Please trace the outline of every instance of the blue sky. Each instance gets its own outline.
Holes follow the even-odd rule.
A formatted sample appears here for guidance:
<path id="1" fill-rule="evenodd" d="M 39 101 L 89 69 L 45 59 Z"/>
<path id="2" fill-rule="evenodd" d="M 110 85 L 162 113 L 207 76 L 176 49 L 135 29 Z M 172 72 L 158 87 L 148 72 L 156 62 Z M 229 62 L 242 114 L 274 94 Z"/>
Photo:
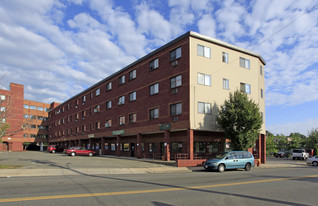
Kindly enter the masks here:
<path id="1" fill-rule="evenodd" d="M 84 0 L 0 0 L 0 87 L 8 89 L 10 82 L 19 83 L 25 85 L 25 99 L 49 103 L 53 101 L 62 102 L 157 48 L 190 30 L 215 38 L 258 53 L 264 58 L 267 64 L 265 70 L 266 86 L 265 90 L 266 108 L 266 129 L 275 134 L 288 134 L 292 132 L 298 132 L 307 135 L 310 130 L 318 127 L 318 9 L 318 2 L 314 0 L 286 0 L 282 1 L 268 0 L 257 1 L 231 0 L 223 1 L 207 0 Z"/>

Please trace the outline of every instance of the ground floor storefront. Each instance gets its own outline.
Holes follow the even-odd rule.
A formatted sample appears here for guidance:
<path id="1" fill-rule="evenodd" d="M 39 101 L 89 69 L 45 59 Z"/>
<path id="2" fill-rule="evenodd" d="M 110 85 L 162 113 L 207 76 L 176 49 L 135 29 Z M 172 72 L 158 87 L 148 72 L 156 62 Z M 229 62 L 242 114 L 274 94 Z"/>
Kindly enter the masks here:
<path id="1" fill-rule="evenodd" d="M 168 161 L 173 160 L 179 161 L 184 160 L 188 163 L 196 164 L 201 162 L 205 159 L 210 158 L 215 154 L 222 152 L 231 150 L 228 142 L 221 132 L 198 131 L 189 129 L 187 130 L 171 131 L 167 130 L 154 133 L 142 133 L 134 135 L 125 135 L 120 132 L 110 137 L 95 137 L 95 135 L 87 135 L 86 138 L 80 137 L 72 137 L 55 140 L 51 139 L 50 144 L 54 144 L 68 148 L 74 146 L 82 146 L 88 149 L 95 150 L 97 154 L 104 155 L 129 156 L 130 157 L 145 158 L 160 159 Z M 248 150 L 254 155 L 255 159 L 259 159 L 264 164 L 266 160 L 266 144 L 265 135 L 260 135 L 259 139 L 255 142 L 255 146 Z"/>

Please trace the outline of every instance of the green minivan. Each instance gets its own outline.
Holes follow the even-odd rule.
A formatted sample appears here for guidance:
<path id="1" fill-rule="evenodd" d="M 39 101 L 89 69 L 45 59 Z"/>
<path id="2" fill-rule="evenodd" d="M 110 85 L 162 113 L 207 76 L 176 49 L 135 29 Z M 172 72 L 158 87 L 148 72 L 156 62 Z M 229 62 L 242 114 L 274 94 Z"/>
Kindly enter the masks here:
<path id="1" fill-rule="evenodd" d="M 251 168 L 255 166 L 254 163 L 254 157 L 250 152 L 246 151 L 229 151 L 231 152 L 218 153 L 213 159 L 209 159 L 203 163 L 203 167 L 208 170 L 216 170 L 220 172 L 224 172 L 224 170 L 229 169 L 236 169 L 243 168 L 247 171 L 251 170 Z"/>

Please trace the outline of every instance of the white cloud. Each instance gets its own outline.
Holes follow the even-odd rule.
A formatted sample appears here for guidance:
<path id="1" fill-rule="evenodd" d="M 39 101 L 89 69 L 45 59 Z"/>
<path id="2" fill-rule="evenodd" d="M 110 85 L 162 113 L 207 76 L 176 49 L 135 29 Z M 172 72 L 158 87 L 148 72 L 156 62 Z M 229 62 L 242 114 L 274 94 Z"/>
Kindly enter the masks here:
<path id="1" fill-rule="evenodd" d="M 202 17 L 198 22 L 198 28 L 200 33 L 211 37 L 216 37 L 216 24 L 212 16 L 208 14 L 203 16 Z"/>

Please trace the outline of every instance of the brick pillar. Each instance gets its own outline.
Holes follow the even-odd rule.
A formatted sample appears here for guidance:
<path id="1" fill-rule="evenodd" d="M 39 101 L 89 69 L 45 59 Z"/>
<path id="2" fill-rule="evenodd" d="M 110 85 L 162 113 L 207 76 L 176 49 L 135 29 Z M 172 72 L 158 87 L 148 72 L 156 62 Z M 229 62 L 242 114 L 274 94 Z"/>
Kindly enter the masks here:
<path id="1" fill-rule="evenodd" d="M 194 139 L 193 131 L 192 129 L 188 129 L 187 136 L 188 134 L 188 142 L 187 140 L 188 149 L 189 159 L 192 160 L 193 160 L 194 155 L 193 155 Z"/>
<path id="2" fill-rule="evenodd" d="M 137 155 L 136 155 L 138 159 L 142 158 L 142 152 L 141 139 L 141 135 L 139 132 L 137 135 Z"/>
<path id="3" fill-rule="evenodd" d="M 101 145 L 100 150 L 101 148 L 101 154 L 104 155 L 105 153 L 105 138 L 103 137 L 101 137 Z"/>
<path id="4" fill-rule="evenodd" d="M 166 161 L 170 161 L 170 134 L 169 130 L 165 130 L 164 133 L 164 145 L 165 155 L 165 159 Z"/>
<path id="5" fill-rule="evenodd" d="M 265 164 L 266 162 L 266 136 L 265 134 L 261 134 L 260 136 L 262 145 L 261 150 L 262 156 L 261 163 Z"/>
<path id="6" fill-rule="evenodd" d="M 82 142 L 81 139 L 78 139 L 78 146 L 82 146 Z"/>
<path id="7" fill-rule="evenodd" d="M 92 141 L 90 137 L 89 140 L 89 148 L 87 149 L 91 150 L 92 148 Z"/>
<path id="8" fill-rule="evenodd" d="M 116 155 L 119 156 L 120 156 L 120 136 L 118 135 L 116 139 Z"/>

